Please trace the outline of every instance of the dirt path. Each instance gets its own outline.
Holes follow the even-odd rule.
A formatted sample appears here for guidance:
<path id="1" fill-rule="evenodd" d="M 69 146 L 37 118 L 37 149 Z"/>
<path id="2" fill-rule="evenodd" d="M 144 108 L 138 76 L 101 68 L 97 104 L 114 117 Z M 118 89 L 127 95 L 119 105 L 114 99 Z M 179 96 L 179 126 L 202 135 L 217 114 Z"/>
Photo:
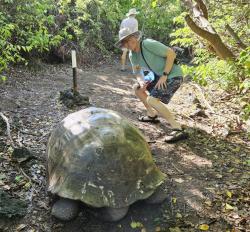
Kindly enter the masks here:
<path id="1" fill-rule="evenodd" d="M 168 199 L 161 205 L 147 205 L 140 201 L 131 207 L 127 216 L 117 223 L 103 223 L 91 216 L 84 207 L 78 218 L 68 223 L 62 223 L 51 217 L 50 212 L 51 201 L 46 191 L 46 175 L 45 170 L 46 154 L 46 144 L 50 131 L 68 114 L 79 109 L 69 110 L 58 102 L 59 91 L 66 89 L 71 85 L 71 67 L 45 65 L 43 70 L 35 74 L 22 70 L 15 71 L 10 79 L 4 84 L 0 86 L 0 108 L 9 119 L 12 127 L 12 134 L 14 141 L 18 140 L 26 147 L 33 151 L 35 158 L 20 165 L 26 174 L 33 179 L 32 185 L 27 185 L 27 180 L 11 157 L 11 150 L 6 142 L 6 136 L 0 136 L 0 166 L 1 170 L 0 187 L 14 196 L 25 198 L 29 203 L 27 216 L 19 220 L 11 221 L 0 219 L 0 231 L 53 231 L 96 232 L 173 231 L 199 231 L 199 226 L 209 226 L 209 231 L 250 231 L 250 170 L 249 166 L 250 154 L 250 145 L 246 134 L 235 120 L 239 107 L 238 102 L 222 103 L 218 100 L 222 99 L 223 93 L 208 88 L 210 102 L 216 114 L 191 114 L 196 112 L 198 104 L 194 104 L 195 99 L 194 88 L 189 84 L 184 84 L 174 97 L 169 106 L 176 113 L 178 120 L 185 125 L 190 134 L 190 138 L 186 141 L 175 144 L 167 144 L 163 141 L 165 133 L 170 129 L 168 125 L 162 118 L 160 124 L 156 125 L 140 123 L 136 120 L 137 116 L 143 112 L 143 105 L 136 99 L 131 90 L 132 79 L 128 78 L 128 74 L 121 73 L 113 66 L 108 66 L 85 70 L 79 74 L 79 84 L 81 94 L 90 96 L 92 105 L 115 110 L 123 114 L 142 130 L 150 144 L 155 161 L 162 171 L 168 175 L 167 187 L 168 191 Z M 15 176 L 21 176 L 18 180 Z"/>

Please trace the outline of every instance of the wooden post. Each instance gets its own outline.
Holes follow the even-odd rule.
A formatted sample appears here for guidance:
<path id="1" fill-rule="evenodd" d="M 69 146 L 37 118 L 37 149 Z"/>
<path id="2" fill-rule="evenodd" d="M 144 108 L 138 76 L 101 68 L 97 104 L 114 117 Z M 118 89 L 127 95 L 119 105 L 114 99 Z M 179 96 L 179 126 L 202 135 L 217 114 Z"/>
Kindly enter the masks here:
<path id="1" fill-rule="evenodd" d="M 76 94 L 78 89 L 77 82 L 77 70 L 76 55 L 76 51 L 74 50 L 72 50 L 72 61 L 73 77 L 73 94 Z"/>

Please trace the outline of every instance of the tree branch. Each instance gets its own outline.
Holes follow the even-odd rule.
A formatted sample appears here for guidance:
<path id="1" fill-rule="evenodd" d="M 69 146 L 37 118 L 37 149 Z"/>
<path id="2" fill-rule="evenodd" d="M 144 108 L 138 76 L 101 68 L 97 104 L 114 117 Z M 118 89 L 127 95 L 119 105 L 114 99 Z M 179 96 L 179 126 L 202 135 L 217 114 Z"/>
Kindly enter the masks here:
<path id="1" fill-rule="evenodd" d="M 241 48 L 244 49 L 248 47 L 242 42 L 242 41 L 237 34 L 229 24 L 225 24 L 227 25 L 225 26 L 228 31 L 230 34 Z"/>
<path id="2" fill-rule="evenodd" d="M 211 37 L 212 33 L 207 31 L 208 30 L 203 29 L 197 25 L 189 15 L 185 16 L 185 19 L 188 25 L 191 29 L 193 31 L 201 37 L 206 39 L 207 37 Z"/>
<path id="3" fill-rule="evenodd" d="M 220 37 L 217 33 L 209 31 L 206 30 L 198 26 L 188 14 L 185 18 L 186 22 L 191 29 L 193 31 L 198 35 L 208 41 L 214 49 L 216 53 L 220 58 L 225 59 L 233 59 L 234 57 L 234 55 L 227 47 L 222 41 Z"/>
<path id="4" fill-rule="evenodd" d="M 204 17 L 206 18 L 204 19 L 208 19 L 208 13 L 207 8 L 203 1 L 201 0 L 195 0 L 197 3 L 202 12 Z"/>

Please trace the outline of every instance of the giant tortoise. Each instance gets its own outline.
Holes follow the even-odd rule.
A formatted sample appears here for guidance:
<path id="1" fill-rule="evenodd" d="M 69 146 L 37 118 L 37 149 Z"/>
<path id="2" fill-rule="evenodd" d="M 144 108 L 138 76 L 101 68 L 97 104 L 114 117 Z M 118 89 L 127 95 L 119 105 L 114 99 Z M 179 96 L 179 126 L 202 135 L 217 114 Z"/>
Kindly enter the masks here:
<path id="1" fill-rule="evenodd" d="M 165 176 L 157 167 L 152 158 L 149 146 L 141 132 L 124 117 L 114 111 L 101 108 L 90 107 L 68 115 L 64 120 L 60 122 L 56 129 L 52 132 L 48 142 L 47 152 L 48 158 L 48 188 L 51 193 L 61 197 L 52 207 L 52 215 L 62 220 L 70 220 L 77 216 L 79 209 L 79 203 L 83 203 L 88 206 L 95 208 L 101 213 L 103 219 L 111 221 L 116 221 L 125 216 L 130 205 L 137 201 L 146 199 L 150 203 L 161 203 L 166 197 L 162 188 Z"/>

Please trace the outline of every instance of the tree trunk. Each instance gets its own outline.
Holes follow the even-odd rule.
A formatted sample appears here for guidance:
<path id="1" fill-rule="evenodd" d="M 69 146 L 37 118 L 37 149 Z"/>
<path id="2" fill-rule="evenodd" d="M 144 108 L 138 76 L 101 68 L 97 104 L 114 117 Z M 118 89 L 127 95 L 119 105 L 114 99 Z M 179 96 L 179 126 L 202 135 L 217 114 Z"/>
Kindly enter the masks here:
<path id="1" fill-rule="evenodd" d="M 208 32 L 208 31 L 203 29 L 196 24 L 189 15 L 185 17 L 185 19 L 188 25 L 191 29 L 193 31 L 198 35 L 208 41 L 211 45 L 215 51 L 218 56 L 223 59 L 230 59 L 234 58 L 234 55 L 227 47 L 222 41 L 220 37 L 217 33 Z"/>
<path id="2" fill-rule="evenodd" d="M 191 30 L 204 39 L 212 46 L 217 56 L 221 58 L 222 59 L 232 59 L 235 57 L 231 50 L 224 44 L 220 37 L 216 32 L 215 30 L 210 24 L 208 20 L 208 15 L 207 8 L 203 1 L 204 0 L 195 0 L 196 4 L 191 0 L 183 0 L 184 4 L 190 9 L 195 20 L 196 21 L 194 21 L 189 14 L 185 18 L 186 21 Z"/>

